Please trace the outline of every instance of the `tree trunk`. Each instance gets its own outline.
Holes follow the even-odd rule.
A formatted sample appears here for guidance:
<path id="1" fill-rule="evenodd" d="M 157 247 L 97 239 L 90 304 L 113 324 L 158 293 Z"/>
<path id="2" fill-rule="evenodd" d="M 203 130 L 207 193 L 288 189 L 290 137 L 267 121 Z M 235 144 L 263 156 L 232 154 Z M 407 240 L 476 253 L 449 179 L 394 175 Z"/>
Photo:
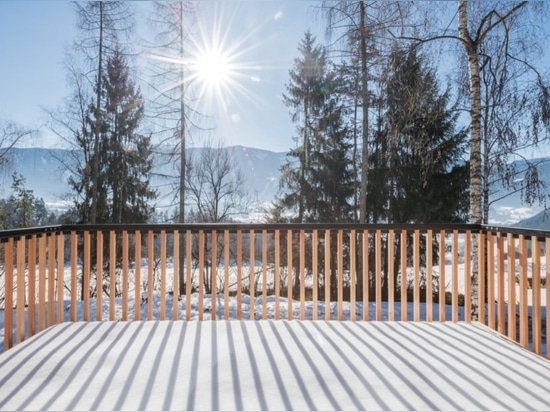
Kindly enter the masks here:
<path id="1" fill-rule="evenodd" d="M 459 35 L 467 55 L 468 64 L 470 95 L 470 181 L 470 223 L 475 224 L 482 224 L 482 186 L 481 182 L 482 168 L 481 145 L 481 95 L 480 70 L 477 49 L 477 45 L 471 37 L 468 28 L 467 1 L 460 1 L 458 5 L 458 29 Z M 471 276 L 472 282 L 472 320 L 478 320 L 478 302 L 479 290 L 478 275 L 479 271 L 478 264 L 478 242 L 475 235 L 472 240 L 472 272 Z"/>
<path id="2" fill-rule="evenodd" d="M 183 64 L 180 69 L 180 137 L 180 169 L 179 192 L 179 208 L 178 223 L 185 223 L 185 196 L 186 174 L 186 132 L 185 128 L 186 124 L 185 117 L 186 114 L 184 98 L 185 94 L 185 88 L 184 84 L 185 78 Z M 184 260 L 185 252 L 185 235 L 182 230 L 180 233 L 179 250 L 179 294 L 182 295 L 185 293 L 185 264 Z M 183 4 L 181 1 L 179 5 L 180 31 L 179 57 L 183 62 L 184 52 L 184 39 Z"/>
<path id="3" fill-rule="evenodd" d="M 366 38 L 367 34 L 366 23 L 366 6 L 363 0 L 360 3 L 360 49 L 361 67 L 362 121 L 362 143 L 361 166 L 360 199 L 360 223 L 367 223 L 367 190 L 368 168 L 368 110 L 369 106 L 368 85 L 367 58 L 367 53 Z"/>
<path id="4" fill-rule="evenodd" d="M 94 131 L 94 141 L 92 163 L 92 173 L 91 180 L 92 186 L 91 207 L 89 219 L 91 224 L 95 224 L 97 221 L 98 186 L 99 160 L 99 138 L 101 126 L 101 90 L 103 48 L 103 2 L 99 2 L 99 26 L 98 59 L 98 65 L 96 99 L 96 115 Z"/>

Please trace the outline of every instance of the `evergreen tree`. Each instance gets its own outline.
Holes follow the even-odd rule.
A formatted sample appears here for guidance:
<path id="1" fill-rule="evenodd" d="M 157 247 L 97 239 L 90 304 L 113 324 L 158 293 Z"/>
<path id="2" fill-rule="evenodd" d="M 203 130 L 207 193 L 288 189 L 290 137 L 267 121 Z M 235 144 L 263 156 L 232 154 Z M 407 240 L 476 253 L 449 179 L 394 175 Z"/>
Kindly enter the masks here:
<path id="1" fill-rule="evenodd" d="M 295 59 L 294 69 L 289 72 L 290 82 L 287 86 L 287 92 L 284 96 L 284 103 L 292 109 L 291 116 L 293 121 L 297 126 L 297 147 L 289 151 L 289 156 L 297 159 L 299 163 L 289 161 L 282 168 L 281 186 L 286 189 L 286 193 L 281 200 L 281 207 L 289 209 L 295 208 L 297 212 L 296 220 L 300 222 L 304 221 L 305 205 L 312 202 L 306 198 L 313 196 L 310 190 L 310 158 L 313 140 L 321 107 L 325 98 L 326 89 L 324 82 L 326 75 L 326 54 L 324 48 L 316 43 L 316 39 L 308 30 L 298 48 L 301 56 Z"/>
<path id="2" fill-rule="evenodd" d="M 324 48 L 316 44 L 316 38 L 307 32 L 299 46 L 300 58 L 295 59 L 294 69 L 290 71 L 290 82 L 287 86 L 287 93 L 284 97 L 285 104 L 293 109 L 291 113 L 293 122 L 297 125 L 298 145 L 288 153 L 290 158 L 282 169 L 281 181 L 282 197 L 278 199 L 277 208 L 297 212 L 296 216 L 293 220 L 300 222 L 310 221 L 315 222 L 330 221 L 334 222 L 349 221 L 351 212 L 349 202 L 353 195 L 353 180 L 349 156 L 350 147 L 348 132 L 344 119 L 344 109 L 339 88 L 340 82 L 334 70 L 330 70 Z"/>
<path id="3" fill-rule="evenodd" d="M 321 111 L 315 141 L 317 145 L 311 153 L 311 181 L 310 185 L 315 196 L 311 198 L 312 202 L 307 208 L 311 212 L 310 220 L 320 222 L 344 222 L 353 220 L 353 208 L 351 203 L 353 196 L 353 171 L 351 167 L 351 161 L 350 154 L 352 146 L 350 142 L 348 128 L 344 123 L 344 108 L 338 91 L 332 88 L 337 84 L 329 75 L 330 93 Z"/>
<path id="4" fill-rule="evenodd" d="M 100 137 L 97 154 L 99 162 L 96 180 L 97 184 L 96 223 L 142 223 L 147 221 L 153 212 L 150 201 L 156 197 L 156 193 L 150 186 L 150 175 L 153 167 L 151 137 L 140 134 L 139 129 L 143 116 L 144 106 L 142 96 L 131 78 L 126 58 L 120 51 L 115 50 L 108 60 L 102 84 L 102 99 L 105 103 L 101 112 L 102 123 L 99 132 Z M 79 222 L 87 222 L 90 214 L 92 194 L 90 182 L 92 170 L 85 158 L 77 173 L 70 178 L 69 183 L 78 195 L 75 206 Z M 91 104 L 81 129 L 76 131 L 75 140 L 82 149 L 84 157 L 93 155 L 91 149 L 94 143 L 96 122 L 91 114 L 96 112 L 96 108 Z"/>
<path id="5" fill-rule="evenodd" d="M 372 163 L 379 166 L 375 173 L 379 176 L 370 187 L 372 199 L 375 193 L 382 198 L 377 204 L 385 210 L 372 210 L 373 214 L 390 223 L 414 223 L 459 222 L 466 221 L 468 209 L 468 169 L 463 157 L 466 149 L 467 135 L 464 129 L 458 130 L 456 125 L 458 114 L 450 104 L 450 91 L 441 92 L 434 70 L 427 66 L 423 57 L 414 49 L 404 50 L 396 47 L 393 51 L 385 80 L 384 107 L 375 144 Z"/>
<path id="6" fill-rule="evenodd" d="M 103 142 L 105 146 L 102 151 L 106 161 L 101 163 L 105 174 L 105 189 L 101 198 L 111 196 L 108 202 L 111 206 L 107 215 L 108 221 L 114 223 L 133 223 L 146 222 L 154 211 L 148 202 L 156 197 L 156 193 L 150 186 L 150 175 L 153 167 L 151 138 L 139 133 L 140 123 L 143 117 L 144 107 L 142 96 L 131 79 L 126 59 L 122 53 L 116 51 L 108 61 L 106 74 L 103 82 L 106 102 L 104 119 L 107 125 Z"/>
<path id="7" fill-rule="evenodd" d="M 17 173 L 12 174 L 12 194 L 6 199 L 0 199 L 0 229 L 6 229 L 23 228 L 44 225 L 53 223 L 51 214 L 47 210 L 43 199 L 35 197 L 33 189 L 27 189 L 25 185 L 26 181 L 24 177 Z"/>

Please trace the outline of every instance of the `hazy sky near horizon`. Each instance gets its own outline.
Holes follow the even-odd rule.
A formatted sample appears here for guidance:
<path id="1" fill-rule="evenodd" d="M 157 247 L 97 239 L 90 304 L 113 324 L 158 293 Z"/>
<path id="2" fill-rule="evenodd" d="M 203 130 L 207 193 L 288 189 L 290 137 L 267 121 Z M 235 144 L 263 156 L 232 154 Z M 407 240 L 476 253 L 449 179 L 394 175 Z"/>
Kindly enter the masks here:
<path id="1" fill-rule="evenodd" d="M 210 102 L 200 112 L 211 117 L 212 131 L 193 135 L 190 146 L 200 146 L 205 139 L 221 140 L 225 146 L 240 145 L 275 151 L 288 151 L 294 144 L 295 127 L 291 124 L 289 110 L 282 102 L 282 96 L 294 58 L 298 57 L 297 46 L 308 28 L 317 36 L 318 42 L 324 43 L 324 21 L 319 12 L 320 1 L 240 0 L 203 0 L 199 2 L 198 21 L 198 35 L 205 44 L 223 43 L 220 50 L 230 54 L 232 67 L 228 82 L 221 89 L 221 93 L 202 96 Z M 59 143 L 45 125 L 47 121 L 46 109 L 52 110 L 61 105 L 70 92 L 66 84 L 66 71 L 64 67 L 65 50 L 72 44 L 76 29 L 76 14 L 71 3 L 63 1 L 12 1 L 0 1 L 0 118 L 15 121 L 22 125 L 40 130 L 33 139 L 25 142 L 24 146 L 58 147 Z M 136 10 L 138 35 L 145 37 L 146 17 L 153 9 L 150 1 L 131 2 Z M 150 54 L 137 40 L 134 48 L 140 55 L 136 62 L 144 66 Z M 147 80 L 145 67 L 138 67 L 139 76 Z M 142 93 L 148 97 L 147 85 L 141 84 Z"/>

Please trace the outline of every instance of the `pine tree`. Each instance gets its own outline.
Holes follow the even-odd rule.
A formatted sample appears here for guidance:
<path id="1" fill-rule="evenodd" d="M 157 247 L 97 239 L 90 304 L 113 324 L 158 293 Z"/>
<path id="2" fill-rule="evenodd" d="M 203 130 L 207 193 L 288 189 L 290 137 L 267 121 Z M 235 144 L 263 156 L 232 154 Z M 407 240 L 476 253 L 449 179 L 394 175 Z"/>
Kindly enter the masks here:
<path id="1" fill-rule="evenodd" d="M 142 223 L 147 221 L 154 211 L 149 202 L 156 197 L 156 193 L 150 186 L 150 177 L 153 165 L 151 138 L 139 132 L 144 110 L 144 103 L 140 92 L 131 78 L 126 57 L 117 48 L 108 59 L 102 82 L 101 98 L 104 102 L 101 112 L 102 123 L 99 133 L 99 144 L 97 148 L 98 168 L 95 178 L 96 186 L 96 223 Z M 92 200 L 91 179 L 93 170 L 90 166 L 90 158 L 94 156 L 93 148 L 96 133 L 93 113 L 97 112 L 94 104 L 87 106 L 82 127 L 76 130 L 74 138 L 84 158 L 76 173 L 69 178 L 69 184 L 77 194 L 75 207 L 79 222 L 89 222 Z"/>
<path id="2" fill-rule="evenodd" d="M 278 208 L 297 212 L 294 220 L 300 222 L 349 221 L 351 212 L 349 202 L 353 195 L 353 179 L 349 156 L 350 147 L 348 130 L 344 122 L 344 110 L 340 89 L 341 83 L 329 66 L 324 48 L 316 44 L 316 38 L 307 32 L 299 46 L 300 58 L 295 59 L 294 69 L 290 71 L 290 80 L 284 100 L 285 104 L 293 109 L 291 113 L 293 122 L 297 125 L 297 146 L 288 153 L 290 158 L 282 169 L 281 183 L 282 195 L 278 202 Z"/>
<path id="3" fill-rule="evenodd" d="M 378 182 L 383 186 L 371 186 L 372 193 L 385 194 L 384 211 L 372 211 L 390 223 L 464 222 L 467 218 L 467 190 L 468 186 L 467 165 L 463 158 L 466 148 L 466 130 L 457 130 L 458 113 L 450 104 L 450 91 L 441 92 L 434 70 L 428 67 L 423 56 L 414 49 L 405 50 L 394 48 L 385 81 L 385 105 L 377 138 L 377 145 L 373 151 L 377 158 L 375 162 L 380 165 Z"/>
<path id="4" fill-rule="evenodd" d="M 292 120 L 297 126 L 297 146 L 289 151 L 289 156 L 297 159 L 298 163 L 290 161 L 282 168 L 281 186 L 286 189 L 286 193 L 280 202 L 282 207 L 288 209 L 297 208 L 297 214 L 296 221 L 300 222 L 304 221 L 306 204 L 311 204 L 312 193 L 310 189 L 310 174 L 312 145 L 316 144 L 314 140 L 319 114 L 325 98 L 326 90 L 324 81 L 326 77 L 326 54 L 324 48 L 316 44 L 316 39 L 308 30 L 298 48 L 301 56 L 295 59 L 294 69 L 289 72 L 290 81 L 287 87 L 287 92 L 284 96 L 284 103 L 293 110 L 291 114 Z"/>
<path id="5" fill-rule="evenodd" d="M 106 103 L 105 107 L 104 120 L 106 127 L 101 155 L 106 160 L 102 163 L 102 170 L 100 175 L 104 175 L 104 186 L 100 198 L 107 199 L 108 212 L 105 217 L 110 223 L 137 223 L 146 222 L 153 213 L 153 209 L 149 202 L 156 197 L 156 193 L 150 186 L 150 175 L 153 167 L 152 154 L 152 148 L 150 137 L 140 134 L 139 129 L 144 111 L 144 106 L 141 94 L 130 77 L 129 69 L 126 59 L 122 53 L 116 51 L 108 61 L 106 74 L 103 82 Z"/>

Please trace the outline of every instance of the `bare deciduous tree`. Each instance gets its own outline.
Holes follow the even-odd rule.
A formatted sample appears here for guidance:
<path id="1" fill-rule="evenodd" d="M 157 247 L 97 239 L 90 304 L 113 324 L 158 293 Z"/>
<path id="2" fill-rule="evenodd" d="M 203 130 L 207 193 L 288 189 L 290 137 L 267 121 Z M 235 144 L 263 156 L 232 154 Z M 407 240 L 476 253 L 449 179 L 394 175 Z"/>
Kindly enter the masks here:
<path id="1" fill-rule="evenodd" d="M 10 152 L 13 147 L 32 134 L 34 130 L 22 126 L 12 121 L 0 119 L 0 170 L 10 162 Z"/>
<path id="2" fill-rule="evenodd" d="M 192 205 L 190 214 L 194 221 L 205 223 L 217 223 L 228 222 L 234 216 L 248 213 L 250 204 L 248 192 L 245 185 L 245 178 L 231 154 L 231 148 L 225 148 L 220 142 L 216 145 L 209 142 L 204 148 L 196 149 L 195 156 L 189 156 L 187 164 L 187 182 L 186 187 L 188 202 Z"/>

